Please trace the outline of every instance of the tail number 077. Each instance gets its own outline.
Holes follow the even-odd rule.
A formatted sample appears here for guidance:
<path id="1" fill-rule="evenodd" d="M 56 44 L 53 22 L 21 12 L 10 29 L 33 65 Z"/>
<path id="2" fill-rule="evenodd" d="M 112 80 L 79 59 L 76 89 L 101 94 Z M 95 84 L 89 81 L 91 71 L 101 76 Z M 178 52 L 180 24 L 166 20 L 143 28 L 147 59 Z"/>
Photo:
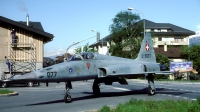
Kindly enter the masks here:
<path id="1" fill-rule="evenodd" d="M 47 72 L 47 77 L 49 78 L 56 77 L 57 73 L 56 71 L 54 72 Z"/>

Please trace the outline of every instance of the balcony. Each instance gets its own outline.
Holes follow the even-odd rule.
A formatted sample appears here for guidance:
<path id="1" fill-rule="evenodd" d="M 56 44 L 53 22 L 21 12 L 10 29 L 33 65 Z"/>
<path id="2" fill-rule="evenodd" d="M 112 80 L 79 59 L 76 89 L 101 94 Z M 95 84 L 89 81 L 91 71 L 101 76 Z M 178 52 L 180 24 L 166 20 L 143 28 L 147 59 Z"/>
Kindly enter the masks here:
<path id="1" fill-rule="evenodd" d="M 188 45 L 188 41 L 157 41 L 157 44 L 160 45 L 166 45 L 164 44 L 169 45 Z"/>

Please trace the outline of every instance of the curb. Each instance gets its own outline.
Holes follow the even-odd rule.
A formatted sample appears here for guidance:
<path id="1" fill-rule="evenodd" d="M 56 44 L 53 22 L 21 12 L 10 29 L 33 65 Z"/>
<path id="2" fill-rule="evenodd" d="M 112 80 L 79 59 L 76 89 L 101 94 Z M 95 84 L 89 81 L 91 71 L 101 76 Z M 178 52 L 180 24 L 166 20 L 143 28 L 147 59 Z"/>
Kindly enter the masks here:
<path id="1" fill-rule="evenodd" d="M 4 94 L 0 94 L 0 97 L 13 96 L 18 95 L 18 92 L 13 92 L 15 93 Z"/>

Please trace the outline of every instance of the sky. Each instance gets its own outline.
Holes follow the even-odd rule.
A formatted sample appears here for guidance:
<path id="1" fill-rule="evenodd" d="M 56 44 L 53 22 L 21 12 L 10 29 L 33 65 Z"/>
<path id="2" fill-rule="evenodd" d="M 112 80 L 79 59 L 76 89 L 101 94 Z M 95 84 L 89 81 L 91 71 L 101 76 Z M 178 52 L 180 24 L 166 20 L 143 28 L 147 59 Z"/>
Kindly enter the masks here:
<path id="1" fill-rule="evenodd" d="M 29 20 L 35 22 L 41 22 L 42 26 L 45 31 L 54 35 L 54 40 L 44 45 L 44 56 L 58 55 L 66 52 L 67 47 L 75 42 L 79 42 L 88 38 L 95 36 L 97 32 L 92 32 L 91 29 L 100 32 L 100 38 L 104 38 L 106 36 L 110 34 L 109 27 L 113 22 L 112 21 L 116 14 L 122 11 L 127 11 L 128 7 L 131 7 L 140 11 L 131 10 L 133 11 L 131 12 L 140 14 L 142 20 L 143 18 L 158 23 L 170 23 L 184 28 L 192 31 L 196 31 L 200 30 L 200 0 L 0 0 L 0 16 L 2 16 L 15 21 L 26 21 L 26 15 L 29 14 Z M 92 44 L 96 42 L 96 38 L 95 37 L 76 45 L 71 47 L 70 51 L 80 46 L 86 45 L 86 43 Z M 144 16 L 140 13 L 143 12 Z"/>

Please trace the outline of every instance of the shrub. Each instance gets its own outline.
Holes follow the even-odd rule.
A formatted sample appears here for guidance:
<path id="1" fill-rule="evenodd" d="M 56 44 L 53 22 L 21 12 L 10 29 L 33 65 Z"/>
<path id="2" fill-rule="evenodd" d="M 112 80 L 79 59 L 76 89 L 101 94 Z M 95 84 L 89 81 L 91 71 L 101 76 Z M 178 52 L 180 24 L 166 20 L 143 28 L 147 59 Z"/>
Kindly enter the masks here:
<path id="1" fill-rule="evenodd" d="M 105 105 L 97 112 L 111 112 L 110 107 L 106 105 Z"/>

